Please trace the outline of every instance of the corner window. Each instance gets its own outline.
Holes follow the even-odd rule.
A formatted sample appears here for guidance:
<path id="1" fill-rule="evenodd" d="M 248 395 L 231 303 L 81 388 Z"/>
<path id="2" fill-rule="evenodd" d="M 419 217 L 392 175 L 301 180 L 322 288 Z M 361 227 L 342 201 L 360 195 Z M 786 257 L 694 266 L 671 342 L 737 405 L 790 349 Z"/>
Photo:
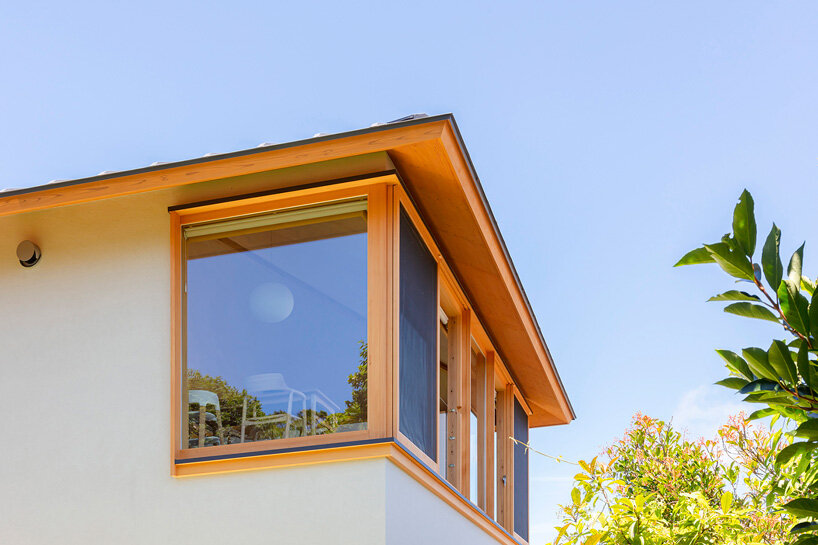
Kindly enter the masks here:
<path id="1" fill-rule="evenodd" d="M 184 272 L 181 442 L 181 447 L 191 449 L 333 434 L 367 429 L 367 201 L 359 199 L 318 206 L 291 209 L 184 227 Z"/>

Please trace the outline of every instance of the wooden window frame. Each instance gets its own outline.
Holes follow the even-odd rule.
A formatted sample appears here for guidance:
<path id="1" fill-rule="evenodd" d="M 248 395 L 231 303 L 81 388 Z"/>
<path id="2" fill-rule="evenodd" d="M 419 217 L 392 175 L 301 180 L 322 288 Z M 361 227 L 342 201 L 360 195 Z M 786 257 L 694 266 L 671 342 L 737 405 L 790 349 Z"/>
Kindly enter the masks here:
<path id="1" fill-rule="evenodd" d="M 247 467 L 246 457 L 254 455 L 269 459 L 272 454 L 321 448 L 333 449 L 340 446 L 370 443 L 392 437 L 390 410 L 368 410 L 367 429 L 325 435 L 277 439 L 230 445 L 211 446 L 203 448 L 183 448 L 182 438 L 183 378 L 182 373 L 185 341 L 184 292 L 185 266 L 183 231 L 184 226 L 298 207 L 326 204 L 356 198 L 367 198 L 367 314 L 368 374 L 367 407 L 392 407 L 391 393 L 392 369 L 390 340 L 392 293 L 391 231 L 396 229 L 390 209 L 390 199 L 398 179 L 393 175 L 371 177 L 340 184 L 215 203 L 170 211 L 171 237 L 171 315 L 172 335 L 171 416 L 172 474 L 189 476 L 198 473 L 210 473 L 207 462 L 219 460 L 220 471 L 229 470 L 231 458 L 237 467 Z"/>

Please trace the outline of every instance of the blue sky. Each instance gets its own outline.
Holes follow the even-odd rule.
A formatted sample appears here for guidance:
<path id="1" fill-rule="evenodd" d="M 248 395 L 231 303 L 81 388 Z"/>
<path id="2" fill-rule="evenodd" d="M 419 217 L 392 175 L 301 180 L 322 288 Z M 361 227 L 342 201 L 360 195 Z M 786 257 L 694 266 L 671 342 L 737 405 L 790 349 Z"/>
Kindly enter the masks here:
<path id="1" fill-rule="evenodd" d="M 714 240 L 729 229 L 731 207 L 744 186 L 755 195 L 762 237 L 773 219 L 782 227 L 786 252 L 817 233 L 814 206 L 818 152 L 818 7 L 812 2 L 727 1 L 721 2 L 413 2 L 391 7 L 385 3 L 159 2 L 0 3 L 0 123 L 0 187 L 18 187 L 203 155 L 367 126 L 415 112 L 454 113 L 579 417 L 569 428 L 533 431 L 534 447 L 567 458 L 589 457 L 620 434 L 636 411 L 685 424 L 694 433 L 711 431 L 724 414 L 735 409 L 735 398 L 709 385 L 725 373 L 712 349 L 764 343 L 777 332 L 773 324 L 750 322 L 725 315 L 706 297 L 732 286 L 715 268 L 671 269 L 676 259 L 698 243 Z M 549 538 L 557 502 L 566 500 L 573 468 L 537 458 L 532 460 L 532 543 Z M 806 246 L 806 271 L 814 277 L 812 250 Z"/>

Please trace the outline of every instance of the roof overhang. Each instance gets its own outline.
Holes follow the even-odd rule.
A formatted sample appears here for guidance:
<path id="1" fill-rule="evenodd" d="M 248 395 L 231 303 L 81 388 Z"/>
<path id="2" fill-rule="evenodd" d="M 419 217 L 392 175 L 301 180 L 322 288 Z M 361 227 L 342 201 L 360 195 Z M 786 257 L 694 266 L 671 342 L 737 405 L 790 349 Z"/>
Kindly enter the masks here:
<path id="1" fill-rule="evenodd" d="M 531 427 L 568 423 L 575 416 L 529 302 L 522 287 L 452 115 L 448 114 L 383 125 L 360 130 L 195 159 L 0 193 L 0 216 L 8 215 L 253 174 L 381 152 L 388 153 L 419 210 L 474 307 L 532 411 Z"/>

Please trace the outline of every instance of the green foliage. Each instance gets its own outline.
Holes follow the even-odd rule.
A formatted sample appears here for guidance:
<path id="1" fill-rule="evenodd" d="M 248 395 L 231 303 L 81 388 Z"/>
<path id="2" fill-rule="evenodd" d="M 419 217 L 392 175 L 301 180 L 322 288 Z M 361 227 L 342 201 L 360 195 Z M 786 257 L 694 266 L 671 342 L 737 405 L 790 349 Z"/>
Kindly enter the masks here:
<path id="1" fill-rule="evenodd" d="M 712 440 L 688 441 L 668 423 L 636 414 L 632 426 L 623 437 L 602 455 L 588 462 L 580 461 L 581 472 L 576 475 L 570 503 L 561 506 L 562 522 L 553 545 L 620 544 L 658 545 L 729 544 L 786 544 L 793 518 L 780 510 L 780 496 L 769 484 L 781 480 L 787 471 L 775 465 L 775 456 L 787 440 L 780 431 L 769 432 L 754 428 L 741 417 L 734 418 L 719 430 L 719 438 Z"/>
<path id="2" fill-rule="evenodd" d="M 344 412 L 340 414 L 339 420 L 342 424 L 347 423 L 359 423 L 367 421 L 367 397 L 368 391 L 367 387 L 368 365 L 368 346 L 366 342 L 360 340 L 359 360 L 359 364 L 356 372 L 350 375 L 347 380 L 352 388 L 351 397 L 353 399 L 345 401 L 346 408 Z"/>
<path id="3" fill-rule="evenodd" d="M 737 295 L 716 296 L 711 301 L 744 301 L 731 304 L 724 310 L 742 316 L 763 319 L 779 323 L 787 339 L 775 339 L 767 350 L 755 347 L 742 349 L 742 357 L 730 351 L 718 351 L 727 364 L 731 377 L 718 383 L 734 389 L 741 385 L 737 379 L 749 381 L 738 389 L 748 402 L 765 404 L 769 408 L 754 412 L 751 419 L 772 415 L 785 419 L 788 428 L 798 427 L 786 435 L 794 442 L 781 450 L 776 461 L 776 467 L 785 470 L 778 481 L 769 483 L 774 494 L 789 500 L 782 504 L 784 510 L 799 520 L 792 530 L 794 543 L 801 545 L 818 542 L 818 423 L 818 387 L 818 300 L 816 282 L 803 275 L 804 243 L 794 252 L 789 262 L 785 277 L 780 254 L 781 231 L 774 223 L 762 248 L 761 265 L 752 261 L 755 248 L 755 222 L 752 197 L 745 189 L 733 213 L 733 233 L 722 238 L 722 242 L 694 250 L 699 259 L 688 258 L 691 251 L 675 266 L 715 262 L 731 276 L 752 282 L 759 294 L 746 294 L 748 299 L 737 299 Z M 702 248 L 713 258 L 708 262 L 701 253 Z"/>

